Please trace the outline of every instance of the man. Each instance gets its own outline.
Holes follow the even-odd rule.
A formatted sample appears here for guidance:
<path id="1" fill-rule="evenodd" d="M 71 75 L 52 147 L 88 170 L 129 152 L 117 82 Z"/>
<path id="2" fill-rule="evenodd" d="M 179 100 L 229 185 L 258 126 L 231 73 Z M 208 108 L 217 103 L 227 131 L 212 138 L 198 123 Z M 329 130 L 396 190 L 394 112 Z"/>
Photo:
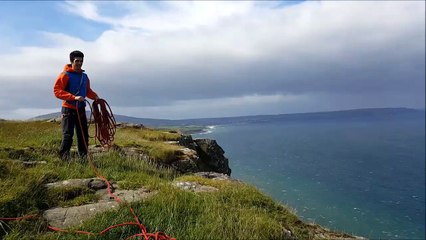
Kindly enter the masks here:
<path id="1" fill-rule="evenodd" d="M 61 114 L 62 112 L 62 131 L 63 135 L 59 153 L 62 160 L 69 160 L 70 156 L 70 150 L 73 140 L 74 128 L 76 129 L 78 144 L 78 152 L 81 158 L 87 156 L 88 138 L 88 133 L 87 120 L 85 110 L 85 98 L 87 97 L 93 100 L 99 99 L 97 95 L 90 87 L 90 81 L 88 77 L 81 68 L 84 60 L 84 54 L 77 50 L 70 53 L 70 64 L 65 65 L 64 70 L 57 78 L 54 85 L 54 95 L 58 98 L 63 100 Z M 80 119 L 81 125 L 80 124 L 78 119 Z"/>

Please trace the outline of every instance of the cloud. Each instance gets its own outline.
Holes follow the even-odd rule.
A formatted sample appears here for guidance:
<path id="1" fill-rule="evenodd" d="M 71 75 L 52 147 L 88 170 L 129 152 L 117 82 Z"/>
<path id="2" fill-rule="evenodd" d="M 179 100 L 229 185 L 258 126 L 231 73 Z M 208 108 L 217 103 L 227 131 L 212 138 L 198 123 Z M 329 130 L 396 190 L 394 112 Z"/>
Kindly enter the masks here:
<path id="1" fill-rule="evenodd" d="M 334 1 L 314 2 L 309 1 L 280 8 L 278 2 L 65 2 L 64 7 L 77 17 L 112 26 L 93 41 L 85 41 L 79 36 L 71 36 L 64 33 L 44 32 L 43 36 L 50 44 L 46 47 L 21 48 L 18 53 L 0 55 L 0 60 L 7 71 L 0 72 L 0 80 L 7 90 L 0 93 L 1 100 L 20 96 L 17 102 L 3 107 L 11 109 L 30 108 L 29 101 L 40 108 L 51 109 L 60 103 L 52 95 L 53 82 L 68 59 L 68 53 L 76 48 L 82 50 L 86 56 L 84 67 L 89 75 L 94 90 L 108 101 L 118 113 L 128 113 L 142 117 L 183 118 L 276 113 L 354 108 L 389 106 L 424 107 L 425 71 L 425 3 L 413 1 L 405 2 L 338 2 Z M 112 15 L 110 8 L 117 10 Z"/>
<path id="2" fill-rule="evenodd" d="M 172 1 L 154 2 L 130 2 L 121 2 L 118 4 L 115 2 L 110 3 L 84 2 L 83 4 L 75 2 L 66 2 L 65 9 L 74 14 L 90 20 L 106 23 L 118 28 L 126 28 L 143 30 L 151 32 L 170 31 L 178 31 L 184 29 L 192 29 L 198 27 L 215 25 L 224 18 L 237 15 L 246 15 L 255 6 L 255 2 L 234 2 L 212 1 L 186 1 L 176 2 Z M 126 11 L 125 15 L 110 17 L 102 16 L 102 10 L 112 6 L 122 11 Z M 262 4 L 266 6 L 272 4 Z"/>

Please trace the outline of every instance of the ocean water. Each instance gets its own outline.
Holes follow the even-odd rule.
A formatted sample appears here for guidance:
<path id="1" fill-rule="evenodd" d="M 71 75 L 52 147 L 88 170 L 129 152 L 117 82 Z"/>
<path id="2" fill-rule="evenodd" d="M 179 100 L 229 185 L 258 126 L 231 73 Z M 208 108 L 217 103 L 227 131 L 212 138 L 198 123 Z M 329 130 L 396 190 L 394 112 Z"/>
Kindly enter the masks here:
<path id="1" fill-rule="evenodd" d="M 306 221 L 317 223 L 328 228 L 374 239 L 425 239 L 425 119 L 369 120 L 361 120 L 275 121 L 260 123 L 246 123 L 217 126 L 211 126 L 206 134 L 194 134 L 193 138 L 215 138 L 229 159 L 233 177 L 251 183 L 275 199 L 295 210 L 296 214 Z"/>

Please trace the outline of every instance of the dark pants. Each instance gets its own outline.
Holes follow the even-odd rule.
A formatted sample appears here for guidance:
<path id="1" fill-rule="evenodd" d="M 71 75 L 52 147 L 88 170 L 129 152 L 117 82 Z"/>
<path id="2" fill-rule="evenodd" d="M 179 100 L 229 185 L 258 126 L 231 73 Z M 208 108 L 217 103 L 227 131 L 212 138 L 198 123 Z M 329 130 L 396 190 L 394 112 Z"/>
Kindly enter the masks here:
<path id="1" fill-rule="evenodd" d="M 78 111 L 81 124 L 81 127 L 77 115 L 77 111 L 73 109 L 62 107 L 62 124 L 61 122 L 63 136 L 61 146 L 59 152 L 61 159 L 69 159 L 70 155 L 70 150 L 73 142 L 74 128 L 76 129 L 78 145 L 78 152 L 81 157 L 87 156 L 88 142 L 89 140 L 88 135 L 88 131 L 87 120 L 85 111 L 85 107 L 80 107 Z"/>

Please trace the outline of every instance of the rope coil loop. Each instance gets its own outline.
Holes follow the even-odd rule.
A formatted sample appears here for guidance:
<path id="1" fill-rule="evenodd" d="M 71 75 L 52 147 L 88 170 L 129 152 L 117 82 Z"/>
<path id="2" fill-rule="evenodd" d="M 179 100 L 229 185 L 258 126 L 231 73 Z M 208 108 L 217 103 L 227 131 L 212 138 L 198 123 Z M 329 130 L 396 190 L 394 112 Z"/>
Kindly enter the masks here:
<path id="1" fill-rule="evenodd" d="M 116 131 L 116 121 L 111 109 L 108 103 L 103 99 L 95 99 L 92 105 L 92 114 L 94 119 L 95 127 L 95 139 L 97 139 L 103 147 L 111 147 L 114 140 L 114 136 Z"/>

